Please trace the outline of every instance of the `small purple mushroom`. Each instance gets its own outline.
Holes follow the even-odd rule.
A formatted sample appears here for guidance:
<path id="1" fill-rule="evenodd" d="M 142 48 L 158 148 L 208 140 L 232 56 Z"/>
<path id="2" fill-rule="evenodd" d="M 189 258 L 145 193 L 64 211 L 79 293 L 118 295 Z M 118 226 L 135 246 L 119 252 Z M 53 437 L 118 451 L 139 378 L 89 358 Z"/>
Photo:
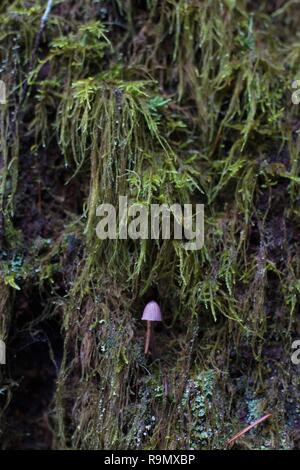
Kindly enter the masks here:
<path id="1" fill-rule="evenodd" d="M 151 344 L 152 355 L 153 354 L 154 344 L 154 339 L 153 328 L 154 322 L 161 322 L 162 320 L 161 310 L 157 302 L 153 301 L 150 301 L 145 307 L 143 312 L 142 319 L 143 320 L 147 321 L 147 328 L 145 346 L 145 354 L 146 356 L 149 352 L 150 344 Z"/>

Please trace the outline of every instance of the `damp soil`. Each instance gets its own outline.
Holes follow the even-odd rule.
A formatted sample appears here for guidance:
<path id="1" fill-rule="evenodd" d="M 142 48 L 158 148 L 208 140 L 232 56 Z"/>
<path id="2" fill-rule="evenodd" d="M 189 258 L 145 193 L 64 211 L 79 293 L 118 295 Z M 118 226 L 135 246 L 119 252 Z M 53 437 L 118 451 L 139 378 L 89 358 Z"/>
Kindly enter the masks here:
<path id="1" fill-rule="evenodd" d="M 17 291 L 13 302 L 11 323 L 7 347 L 8 369 L 13 393 L 5 416 L 6 430 L 1 444 L 3 449 L 52 449 L 54 434 L 52 411 L 56 382 L 63 354 L 62 318 L 59 308 L 53 316 L 46 315 L 54 310 L 54 299 L 66 294 L 64 278 L 69 266 L 65 266 L 65 271 L 57 268 L 52 284 L 41 290 L 38 286 L 32 284 L 32 278 L 24 282 L 21 291 Z M 74 189 L 65 187 L 65 181 L 68 177 L 66 170 L 61 165 L 60 154 L 56 151 L 33 154 L 28 150 L 20 159 L 20 171 L 22 175 L 19 181 L 16 211 L 14 226 L 23 233 L 23 244 L 14 254 L 22 259 L 24 264 L 40 256 L 59 238 L 65 224 L 67 211 L 77 211 L 78 201 L 73 197 Z M 67 258 L 72 265 L 72 257 L 77 247 L 76 242 L 71 240 L 66 247 Z M 35 278 L 38 274 L 39 265 L 33 262 L 33 269 L 37 271 Z M 58 259 L 50 258 L 50 264 L 57 264 Z M 6 256 L 12 256 L 9 252 L 5 251 Z"/>

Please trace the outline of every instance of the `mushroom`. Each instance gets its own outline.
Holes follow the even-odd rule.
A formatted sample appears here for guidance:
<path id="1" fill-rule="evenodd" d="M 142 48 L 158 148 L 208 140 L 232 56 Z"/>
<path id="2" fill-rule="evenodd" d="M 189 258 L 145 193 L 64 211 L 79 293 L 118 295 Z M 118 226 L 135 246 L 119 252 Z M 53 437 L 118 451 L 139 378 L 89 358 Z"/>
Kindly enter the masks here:
<path id="1" fill-rule="evenodd" d="M 143 312 L 142 319 L 143 320 L 147 321 L 147 327 L 145 345 L 145 355 L 149 354 L 149 349 L 151 349 L 153 355 L 154 343 L 154 335 L 153 330 L 154 322 L 161 322 L 162 320 L 161 310 L 157 302 L 151 300 L 145 307 Z"/>

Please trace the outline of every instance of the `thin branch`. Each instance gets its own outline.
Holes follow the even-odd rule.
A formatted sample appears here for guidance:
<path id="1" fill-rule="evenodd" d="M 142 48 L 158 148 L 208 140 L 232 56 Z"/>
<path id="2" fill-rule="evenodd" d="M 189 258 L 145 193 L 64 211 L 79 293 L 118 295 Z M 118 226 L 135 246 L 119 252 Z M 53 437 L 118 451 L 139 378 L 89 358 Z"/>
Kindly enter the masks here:
<path id="1" fill-rule="evenodd" d="M 28 87 L 28 82 L 29 76 L 33 69 L 36 61 L 37 52 L 38 50 L 42 35 L 46 26 L 51 9 L 53 4 L 53 0 L 48 0 L 46 8 L 40 22 L 40 27 L 35 39 L 33 50 L 30 61 L 27 74 L 27 77 L 23 86 L 19 104 L 19 108 L 21 107 L 26 95 Z"/>
<path id="2" fill-rule="evenodd" d="M 18 105 L 12 121 L 11 132 L 12 139 L 15 133 L 17 120 L 20 118 L 21 109 L 27 93 L 28 87 L 28 80 L 31 73 L 34 67 L 36 60 L 37 53 L 40 43 L 42 35 L 46 26 L 51 9 L 53 5 L 53 0 L 48 0 L 46 8 L 42 17 L 40 21 L 40 27 L 35 39 L 33 50 L 30 61 L 27 73 L 27 78 L 26 78 L 22 88 Z"/>
<path id="3" fill-rule="evenodd" d="M 254 422 L 238 433 L 231 438 L 226 442 L 226 445 L 232 444 L 234 442 L 246 433 L 268 418 L 272 416 L 271 413 L 268 413 Z"/>

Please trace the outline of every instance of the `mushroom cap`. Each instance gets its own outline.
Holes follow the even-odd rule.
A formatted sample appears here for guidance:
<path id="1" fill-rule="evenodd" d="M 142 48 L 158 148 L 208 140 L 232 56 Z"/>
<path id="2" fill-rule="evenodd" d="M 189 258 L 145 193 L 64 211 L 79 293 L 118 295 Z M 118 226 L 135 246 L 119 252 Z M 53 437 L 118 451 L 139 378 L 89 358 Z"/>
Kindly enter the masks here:
<path id="1" fill-rule="evenodd" d="M 158 321 L 158 322 L 162 321 L 162 317 L 161 310 L 157 302 L 153 301 L 149 301 L 151 302 L 147 303 L 144 309 L 142 317 L 142 320 L 153 321 Z"/>

